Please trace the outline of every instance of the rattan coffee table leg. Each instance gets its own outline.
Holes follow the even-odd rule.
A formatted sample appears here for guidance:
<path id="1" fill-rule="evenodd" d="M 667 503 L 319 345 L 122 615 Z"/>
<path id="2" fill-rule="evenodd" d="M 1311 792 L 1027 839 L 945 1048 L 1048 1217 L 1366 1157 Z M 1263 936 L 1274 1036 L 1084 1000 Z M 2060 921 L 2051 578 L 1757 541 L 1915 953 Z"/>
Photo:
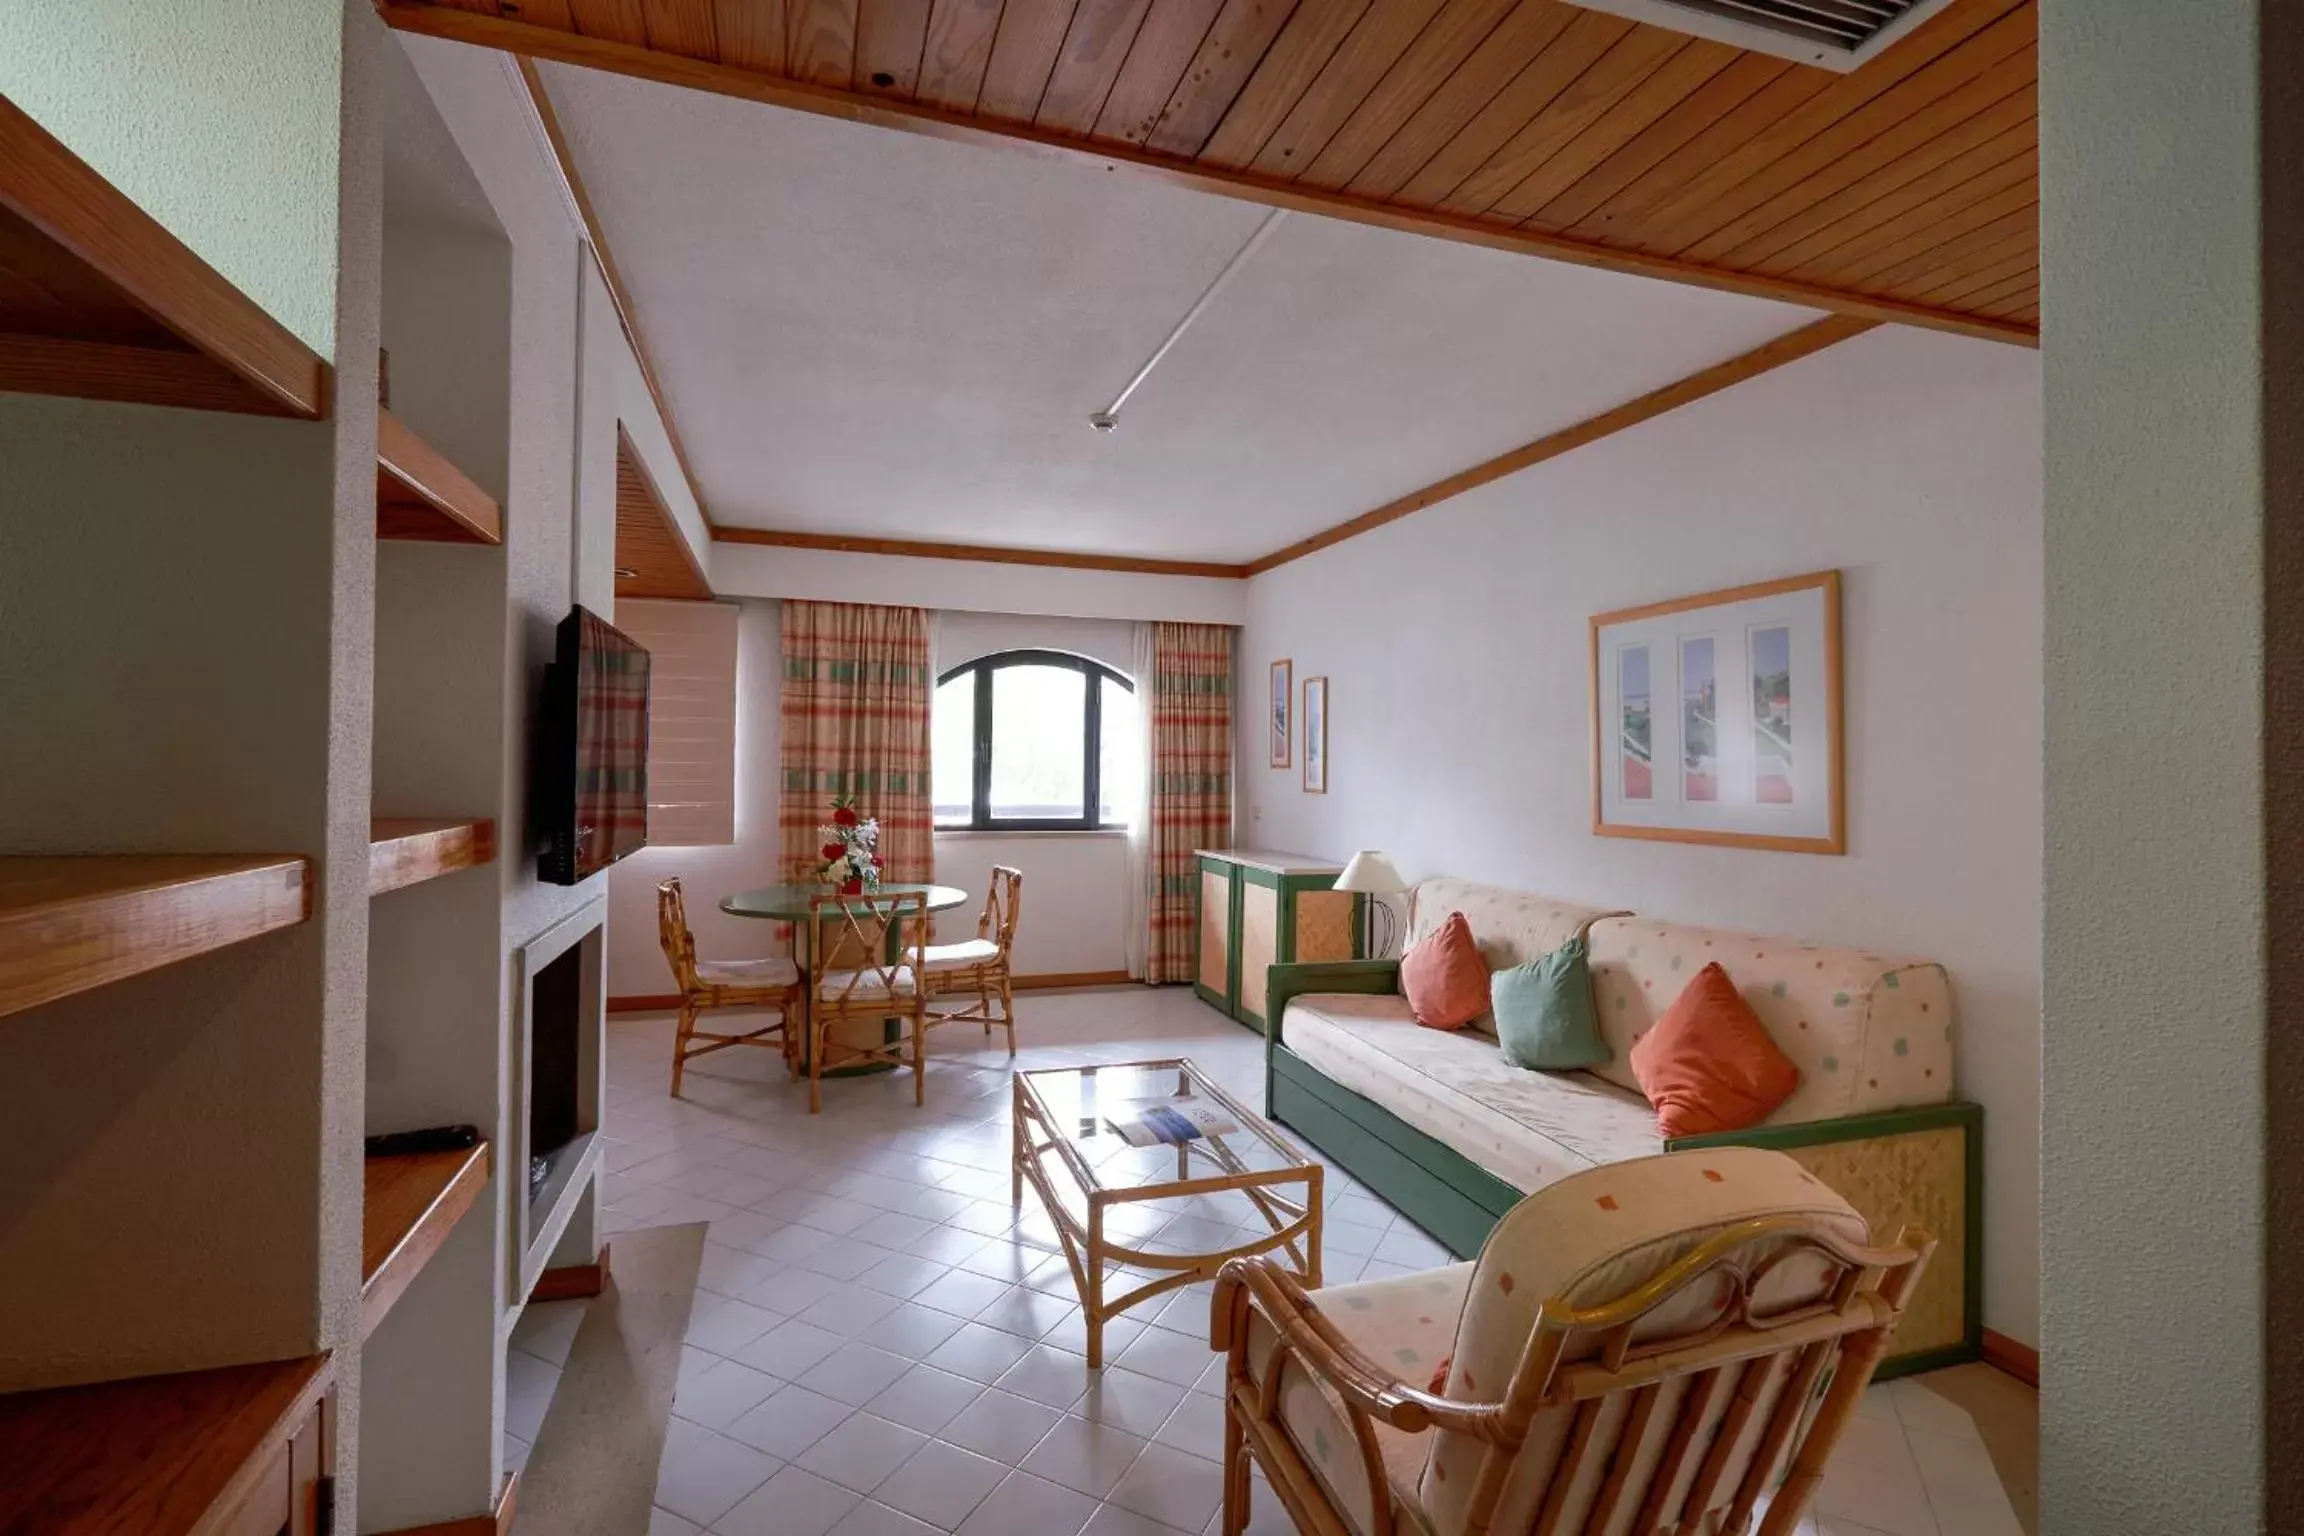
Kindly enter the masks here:
<path id="1" fill-rule="evenodd" d="M 1012 1077 L 1012 1207 L 1020 1207 L 1026 1160 L 1029 1154 L 1029 1123 L 1025 1097 L 1021 1079 Z"/>
<path id="2" fill-rule="evenodd" d="M 1091 1196 L 1085 1250 L 1083 1310 L 1087 1337 L 1087 1367 L 1093 1371 L 1101 1368 L 1103 1347 L 1104 1204 L 1101 1198 Z"/>

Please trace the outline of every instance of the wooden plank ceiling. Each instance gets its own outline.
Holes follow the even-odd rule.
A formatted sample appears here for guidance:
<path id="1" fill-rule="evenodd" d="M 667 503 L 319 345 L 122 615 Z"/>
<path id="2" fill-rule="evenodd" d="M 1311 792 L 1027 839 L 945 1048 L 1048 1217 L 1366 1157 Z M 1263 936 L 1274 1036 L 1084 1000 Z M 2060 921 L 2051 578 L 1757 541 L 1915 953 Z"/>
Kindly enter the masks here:
<path id="1" fill-rule="evenodd" d="M 1958 0 L 1865 67 L 1845 76 L 1551 0 L 379 0 L 393 25 L 662 80 L 942 134 L 988 132 L 1046 147 L 1067 145 L 1262 201 L 1892 319 L 2029 342 L 2038 336 L 2035 0 Z"/>
<path id="2" fill-rule="evenodd" d="M 619 597 L 709 600 L 712 591 L 627 436 L 618 430 L 615 563 L 615 593 Z"/>

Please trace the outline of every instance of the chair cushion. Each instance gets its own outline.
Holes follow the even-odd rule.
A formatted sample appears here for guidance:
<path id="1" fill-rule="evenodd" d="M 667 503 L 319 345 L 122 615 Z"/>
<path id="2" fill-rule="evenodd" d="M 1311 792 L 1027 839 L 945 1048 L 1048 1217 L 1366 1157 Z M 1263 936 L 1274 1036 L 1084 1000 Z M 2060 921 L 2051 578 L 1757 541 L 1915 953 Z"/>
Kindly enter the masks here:
<path id="1" fill-rule="evenodd" d="M 898 966 L 889 969 L 885 983 L 882 972 L 872 969 L 829 971 L 815 979 L 815 996 L 832 1002 L 863 1001 L 891 996 L 908 997 L 917 989 L 911 966 Z"/>
<path id="2" fill-rule="evenodd" d="M 771 957 L 760 959 L 697 961 L 695 968 L 699 980 L 709 986 L 760 988 L 784 988 L 798 984 L 799 975 L 796 965 L 789 958 Z"/>
<path id="3" fill-rule="evenodd" d="M 1451 1346 L 1474 1265 L 1465 1263 L 1420 1273 L 1324 1288 L 1309 1293 L 1321 1313 L 1376 1365 L 1421 1388 Z M 1286 1374 L 1280 1401 L 1281 1420 L 1297 1450 L 1359 1533 L 1374 1530 L 1371 1494 L 1356 1439 L 1340 1402 L 1317 1384 L 1308 1372 L 1296 1367 Z M 1430 1433 L 1412 1435 L 1378 1424 L 1377 1436 L 1388 1479 L 1403 1495 L 1411 1496 L 1429 1451 Z M 1260 1376 L 1278 1334 L 1261 1312 L 1250 1311 L 1249 1350 L 1252 1369 Z"/>
<path id="4" fill-rule="evenodd" d="M 1506 1059 L 1520 1068 L 1544 1071 L 1577 1070 L 1608 1061 L 1613 1053 L 1600 1035 L 1592 999 L 1587 942 L 1579 936 L 1537 960 L 1497 972 L 1491 979 L 1491 998 L 1499 1042 Z"/>
<path id="5" fill-rule="evenodd" d="M 1663 1149 L 1654 1114 L 1643 1099 L 1587 1073 L 1539 1074 L 1506 1062 L 1496 1042 L 1471 1030 L 1449 1033 L 1418 1028 L 1403 997 L 1316 993 L 1292 999 L 1282 1022 L 1282 1045 L 1342 1087 L 1369 1099 L 1518 1190 L 1533 1190 L 1593 1166 L 1657 1153 Z"/>
<path id="6" fill-rule="evenodd" d="M 1452 877 L 1434 877 L 1418 883 L 1409 895 L 1408 942 L 1418 942 L 1442 924 L 1452 912 L 1464 913 L 1487 968 L 1492 972 L 1536 960 L 1584 932 L 1599 918 L 1622 915 L 1619 910 L 1589 907 L 1549 896 Z M 1484 1010 L 1471 1027 L 1494 1035 L 1493 1018 Z"/>
<path id="7" fill-rule="evenodd" d="M 1488 1010 L 1489 972 L 1473 940 L 1469 925 L 1461 913 L 1453 913 L 1437 930 L 1412 946 L 1399 962 L 1400 987 L 1418 1024 L 1442 1031 L 1460 1029 Z"/>
<path id="8" fill-rule="evenodd" d="M 1623 1087 L 1638 1088 L 1628 1056 L 1635 1038 L 1650 1028 L 1703 964 L 1718 961 L 1801 1076 L 1800 1088 L 1771 1116 L 1769 1124 L 1789 1124 L 1949 1101 L 1954 1089 L 1954 1064 L 1950 986 L 1942 967 L 1930 962 L 1638 918 L 1612 917 L 1594 924 L 1590 937 L 1594 989 L 1602 1033 L 1616 1056 L 1592 1070 Z"/>
<path id="9" fill-rule="evenodd" d="M 1698 970 L 1664 1016 L 1636 1042 L 1632 1051 L 1634 1071 L 1667 1139 L 1743 1130 L 1760 1124 L 1799 1088 L 1800 1072 L 1772 1042 L 1766 1029 L 1717 962 Z"/>
<path id="10" fill-rule="evenodd" d="M 971 968 L 997 960 L 1000 955 L 999 945 L 992 940 L 977 938 L 955 943 L 927 946 L 925 953 L 925 968 L 931 971 Z"/>
<path id="11" fill-rule="evenodd" d="M 1847 1202 L 1782 1153 L 1753 1148 L 1721 1148 L 1640 1159 L 1576 1175 L 1535 1193 L 1505 1214 L 1482 1247 L 1454 1343 L 1448 1397 L 1467 1402 L 1500 1402 L 1535 1328 L 1539 1308 L 1554 1296 L 1579 1309 L 1621 1299 L 1718 1233 L 1757 1217 L 1800 1214 L 1857 1245 L 1869 1242 L 1868 1226 Z M 1466 1437 L 1438 1432 L 1418 1492 L 1434 1530 L 1461 1531 L 1482 1447 Z M 1540 1413 L 1510 1477 L 1493 1530 L 1525 1529 L 1561 1447 L 1569 1409 Z M 1754 1299 L 1765 1312 L 1821 1291 L 1829 1270 L 1809 1256 L 1771 1266 L 1757 1249 L 1742 1256 L 1746 1273 L 1764 1275 Z M 1634 1337 L 1676 1336 L 1717 1317 L 1726 1298 L 1720 1288 L 1698 1285 L 1644 1318 Z M 1599 1348 L 1596 1337 L 1571 1346 L 1569 1358 L 1587 1358 Z"/>

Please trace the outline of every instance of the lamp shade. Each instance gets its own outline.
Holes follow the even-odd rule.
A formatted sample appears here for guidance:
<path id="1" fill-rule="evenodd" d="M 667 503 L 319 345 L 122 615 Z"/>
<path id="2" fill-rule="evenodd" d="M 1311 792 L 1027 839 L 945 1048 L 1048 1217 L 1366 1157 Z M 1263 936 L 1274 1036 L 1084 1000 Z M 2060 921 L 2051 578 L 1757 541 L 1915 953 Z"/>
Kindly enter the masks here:
<path id="1" fill-rule="evenodd" d="M 1362 850 L 1354 855 L 1334 884 L 1335 890 L 1375 895 L 1391 895 L 1407 890 L 1407 884 L 1385 854 L 1376 850 Z"/>

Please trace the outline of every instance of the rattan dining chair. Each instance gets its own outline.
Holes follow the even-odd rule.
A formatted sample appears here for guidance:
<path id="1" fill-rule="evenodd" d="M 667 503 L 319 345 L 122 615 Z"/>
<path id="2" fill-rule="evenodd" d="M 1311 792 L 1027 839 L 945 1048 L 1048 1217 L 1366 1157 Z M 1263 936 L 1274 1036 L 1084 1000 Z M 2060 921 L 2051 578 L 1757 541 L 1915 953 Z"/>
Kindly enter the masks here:
<path id="1" fill-rule="evenodd" d="M 940 997 L 970 997 L 959 1006 L 941 1010 L 931 1006 L 928 1017 L 931 1026 L 955 1021 L 980 1021 L 987 1038 L 996 1023 L 1005 1030 L 1009 1054 L 1016 1051 L 1011 955 L 1019 916 L 1022 872 L 1014 867 L 994 865 L 976 939 L 926 947 L 924 952 L 931 1002 Z"/>
<path id="2" fill-rule="evenodd" d="M 736 1046 L 752 1046 L 779 1050 L 791 1076 L 796 1059 L 794 1027 L 801 1016 L 802 995 L 798 968 L 789 958 L 707 961 L 697 959 L 695 941 L 687 921 L 681 880 L 674 876 L 658 886 L 659 940 L 679 994 L 679 1009 L 670 1095 L 681 1095 L 685 1064 L 691 1059 Z M 699 1015 L 715 1009 L 777 1009 L 776 1022 L 735 1035 L 707 1032 L 696 1028 Z"/>
<path id="3" fill-rule="evenodd" d="M 814 964 L 808 990 L 808 1064 L 810 1114 L 821 1111 L 821 1075 L 828 1065 L 886 1064 L 891 1067 L 911 1066 L 916 1106 L 924 1103 L 926 996 L 924 960 L 927 906 L 924 892 L 914 892 L 863 899 L 827 893 L 809 900 L 809 955 L 858 961 L 848 968 Z M 883 1023 L 896 1024 L 895 1036 L 872 1045 L 854 1037 L 834 1041 L 831 1030 L 840 1023 Z"/>

